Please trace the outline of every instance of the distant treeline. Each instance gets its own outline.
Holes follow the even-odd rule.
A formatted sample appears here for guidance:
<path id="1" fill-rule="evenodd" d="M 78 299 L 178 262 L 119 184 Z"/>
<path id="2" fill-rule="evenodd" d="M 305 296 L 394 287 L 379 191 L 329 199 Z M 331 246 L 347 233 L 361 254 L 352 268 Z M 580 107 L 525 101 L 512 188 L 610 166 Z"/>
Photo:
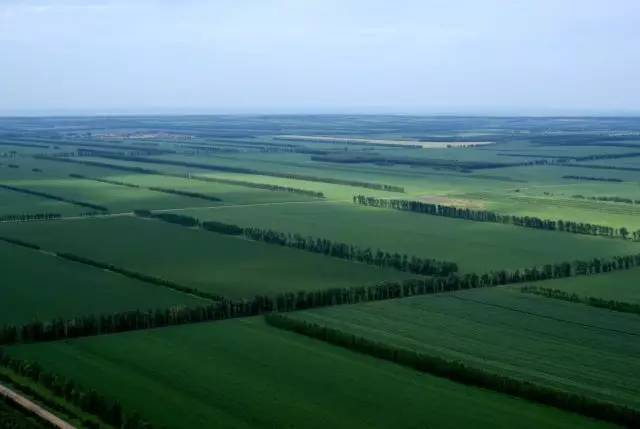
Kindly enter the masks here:
<path id="1" fill-rule="evenodd" d="M 101 211 L 109 211 L 106 207 L 94 204 L 66 198 L 38 191 L 6 185 L 0 184 L 0 188 L 22 193 L 41 197 L 49 199 L 63 202 L 83 207 Z"/>
<path id="2" fill-rule="evenodd" d="M 29 143 L 16 142 L 0 141 L 0 145 L 6 146 L 27 147 L 43 148 L 45 149 L 49 147 L 46 145 L 37 144 Z"/>
<path id="3" fill-rule="evenodd" d="M 140 185 L 125 182 L 116 180 L 107 179 L 91 177 L 86 176 L 72 173 L 68 175 L 73 178 L 81 179 L 86 180 L 90 180 L 103 183 L 116 185 L 128 187 L 133 188 L 140 188 Z"/>
<path id="4" fill-rule="evenodd" d="M 373 163 L 379 165 L 400 165 L 419 166 L 450 169 L 462 171 L 469 171 L 481 169 L 488 169 L 509 167 L 523 165 L 522 163 L 507 163 L 483 161 L 464 161 L 449 159 L 418 158 L 400 157 L 396 156 L 382 155 L 375 153 L 370 154 L 352 153 L 333 153 L 325 155 L 312 156 L 311 160 L 320 162 L 343 163 L 351 164 L 364 163 Z"/>
<path id="5" fill-rule="evenodd" d="M 172 174 L 155 170 L 147 169 L 136 167 L 83 160 L 78 160 L 66 158 L 54 157 L 43 155 L 39 155 L 34 158 L 63 162 L 72 163 L 98 167 L 143 174 L 150 174 L 171 177 L 177 177 L 200 181 L 235 185 L 272 191 L 278 191 L 294 193 L 320 198 L 324 198 L 324 194 L 320 192 L 306 190 L 291 187 L 237 180 L 216 178 L 204 176 L 188 174 Z"/>
<path id="6" fill-rule="evenodd" d="M 62 217 L 61 214 L 55 213 L 33 213 L 31 214 L 12 214 L 0 215 L 0 222 L 23 222 L 28 221 L 47 220 L 58 219 Z"/>
<path id="7" fill-rule="evenodd" d="M 455 207 L 409 200 L 385 199 L 358 195 L 353 197 L 354 203 L 366 206 L 395 209 L 396 210 L 413 212 L 437 216 L 485 222 L 499 223 L 531 228 L 574 233 L 607 237 L 613 237 L 626 239 L 630 233 L 628 229 L 624 227 L 617 229 L 608 226 L 564 220 L 551 220 L 528 216 L 504 215 L 489 211 Z M 631 234 L 634 239 L 640 238 L 640 230 Z"/>
<path id="8" fill-rule="evenodd" d="M 264 317 L 269 325 L 320 340 L 361 353 L 409 367 L 419 371 L 446 378 L 459 383 L 492 390 L 599 419 L 636 428 L 640 423 L 640 412 L 628 407 L 598 400 L 585 396 L 502 375 L 457 361 L 448 360 L 436 355 L 431 355 L 404 347 L 387 344 L 348 332 L 280 314 L 269 314 Z"/>
<path id="9" fill-rule="evenodd" d="M 298 174 L 294 173 L 283 173 L 245 168 L 205 163 L 195 163 L 175 160 L 157 159 L 128 156 L 103 156 L 102 158 L 121 160 L 135 162 L 178 166 L 225 172 L 245 174 L 259 175 L 291 179 L 343 185 L 396 192 L 404 192 L 404 188 L 398 186 L 376 183 L 358 181 L 328 177 L 322 177 Z"/>
<path id="10" fill-rule="evenodd" d="M 596 297 L 588 296 L 581 296 L 575 293 L 571 293 L 558 289 L 547 288 L 539 286 L 523 286 L 520 290 L 524 293 L 528 293 L 565 301 L 584 304 L 600 308 L 608 309 L 614 311 L 629 313 L 640 314 L 640 304 L 612 300 L 608 300 Z"/>
<path id="11" fill-rule="evenodd" d="M 592 169 L 606 170 L 623 171 L 627 171 L 636 172 L 640 171 L 640 167 L 630 167 L 614 166 L 604 165 L 582 164 L 565 164 L 564 167 L 572 167 Z"/>
<path id="12" fill-rule="evenodd" d="M 88 390 L 61 375 L 50 373 L 41 368 L 37 363 L 20 360 L 10 357 L 0 349 L 0 366 L 8 369 L 21 376 L 25 377 L 42 386 L 57 396 L 63 398 L 68 402 L 75 405 L 84 411 L 98 418 L 103 422 L 115 428 L 132 429 L 153 429 L 152 425 L 140 418 L 138 414 L 131 414 L 124 411 L 118 401 L 108 399 L 93 390 Z M 20 386 L 20 390 L 27 395 L 36 397 L 41 403 L 43 398 L 29 386 Z M 98 429 L 98 425 L 90 421 L 82 421 L 83 427 L 90 429 Z M 56 403 L 46 400 L 44 402 L 49 408 L 56 409 L 60 408 Z M 10 382 L 12 382 L 12 378 L 2 376 Z"/>
<path id="13" fill-rule="evenodd" d="M 602 177 L 586 176 L 569 175 L 565 175 L 561 177 L 564 179 L 584 180 L 587 181 L 593 181 L 614 182 L 623 182 L 623 179 Z"/>
<path id="14" fill-rule="evenodd" d="M 71 174 L 68 176 L 80 179 L 97 181 L 103 183 L 111 184 L 133 188 L 137 188 L 146 189 L 154 191 L 193 198 L 216 202 L 221 202 L 222 199 L 209 195 L 195 192 L 159 187 L 144 187 L 134 184 L 121 181 L 106 179 L 88 177 L 77 174 Z"/>
<path id="15" fill-rule="evenodd" d="M 577 194 L 572 196 L 573 198 L 580 199 L 594 200 L 597 201 L 612 202 L 630 204 L 640 204 L 640 200 L 636 200 L 629 198 L 625 197 L 613 196 L 585 196 L 581 194 Z"/>
<path id="16" fill-rule="evenodd" d="M 136 215 L 144 217 L 152 217 L 189 227 L 200 226 L 206 230 L 229 235 L 242 235 L 249 239 L 325 255 L 382 267 L 389 267 L 416 274 L 446 276 L 459 270 L 456 263 L 432 259 L 387 252 L 379 249 L 374 251 L 369 248 L 363 248 L 344 243 L 331 241 L 327 239 L 280 232 L 269 229 L 264 229 L 251 227 L 245 228 L 235 225 L 212 221 L 200 223 L 198 219 L 189 216 L 166 213 L 160 213 L 156 214 L 146 210 L 136 210 Z"/>
<path id="17" fill-rule="evenodd" d="M 119 144 L 100 142 L 101 143 L 82 141 L 72 141 L 57 139 L 53 140 L 38 138 L 29 138 L 30 141 L 56 146 L 67 146 L 83 148 L 84 147 L 97 148 L 93 151 L 97 151 L 107 149 L 113 149 L 127 151 L 137 151 L 154 155 L 167 154 L 175 153 L 175 151 L 166 149 L 154 149 L 147 146 L 140 146 L 125 144 L 127 143 Z M 14 139 L 11 143 L 23 143 L 18 139 Z M 88 149 L 84 149 L 85 151 L 89 151 Z"/>

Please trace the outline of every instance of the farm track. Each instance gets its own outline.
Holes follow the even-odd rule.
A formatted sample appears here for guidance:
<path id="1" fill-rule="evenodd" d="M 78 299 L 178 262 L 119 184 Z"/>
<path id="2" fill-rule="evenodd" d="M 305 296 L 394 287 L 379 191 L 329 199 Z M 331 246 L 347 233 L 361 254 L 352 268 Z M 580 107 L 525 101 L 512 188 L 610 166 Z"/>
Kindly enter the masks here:
<path id="1" fill-rule="evenodd" d="M 76 429 L 75 427 L 30 400 L 16 392 L 0 384 L 0 396 L 7 398 L 30 413 L 35 415 L 44 420 L 54 427 L 61 429 Z"/>

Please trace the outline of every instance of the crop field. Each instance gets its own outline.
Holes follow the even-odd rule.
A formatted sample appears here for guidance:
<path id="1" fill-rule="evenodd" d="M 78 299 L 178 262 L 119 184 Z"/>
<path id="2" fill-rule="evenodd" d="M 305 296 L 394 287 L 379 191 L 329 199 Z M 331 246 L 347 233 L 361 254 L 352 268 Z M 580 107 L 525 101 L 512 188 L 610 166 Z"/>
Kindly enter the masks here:
<path id="1" fill-rule="evenodd" d="M 197 305 L 202 303 L 202 299 L 191 296 L 80 264 L 63 260 L 52 255 L 2 242 L 0 242 L 0 258 L 3 262 L 3 278 L 0 290 L 0 300 L 2 307 L 0 314 L 0 325 L 7 323 L 20 324 L 36 320 L 46 321 L 60 317 L 65 318 L 130 310 L 163 308 L 176 305 Z"/>
<path id="2" fill-rule="evenodd" d="M 640 275 L 640 269 L 630 269 L 632 270 L 610 273 L 598 274 L 585 277 L 566 279 L 557 279 L 539 283 L 546 288 L 557 289 L 570 293 L 574 293 L 583 296 L 600 298 L 610 300 L 640 304 L 640 286 L 638 282 Z"/>
<path id="3" fill-rule="evenodd" d="M 312 310 L 294 313 L 292 317 L 346 330 L 350 333 L 463 362 L 489 371 L 567 390 L 604 400 L 635 407 L 640 407 L 640 363 L 637 358 L 640 351 L 637 339 L 640 334 L 640 319 L 637 315 L 618 313 L 530 295 L 507 289 L 493 288 L 446 294 L 430 297 L 408 298 L 382 302 Z"/>
<path id="4" fill-rule="evenodd" d="M 86 256 L 92 259 L 184 284 L 202 291 L 237 298 L 248 298 L 258 295 L 270 295 L 283 292 L 374 284 L 386 280 L 409 278 L 406 273 L 359 264 L 285 248 L 204 231 L 191 229 L 158 221 L 123 216 L 103 219 L 86 219 L 73 222 L 69 221 L 4 225 L 0 225 L 0 234 L 37 244 L 46 249 Z"/>
<path id="5" fill-rule="evenodd" d="M 322 115 L 224 116 L 140 116 L 0 118 L 0 360 L 0 385 L 8 385 L 80 429 L 134 429 L 214 427 L 458 428 L 462 427 L 547 428 L 640 426 L 640 317 L 640 180 L 640 120 L 633 118 L 533 118 Z M 27 420 L 0 404 L 0 417 L 28 426 Z"/>
<path id="6" fill-rule="evenodd" d="M 8 350 L 10 354 L 31 361 L 36 361 L 60 374 L 71 376 L 83 385 L 120 398 L 124 407 L 138 411 L 154 424 L 187 429 L 215 422 L 218 426 L 239 428 L 284 426 L 318 428 L 386 427 L 463 426 L 510 428 L 516 423 L 522 427 L 540 428 L 600 427 L 598 423 L 576 415 L 426 375 L 267 326 L 259 319 L 254 318 L 99 337 L 65 342 L 21 346 Z M 459 413 L 459 402 L 464 402 L 465 412 Z M 396 412 L 401 412 L 404 417 L 398 421 Z"/>
<path id="7" fill-rule="evenodd" d="M 351 203 L 324 203 L 316 204 L 269 205 L 250 207 L 232 207 L 209 210 L 190 209 L 186 213 L 204 220 L 214 220 L 247 226 L 251 225 L 345 241 L 367 247 L 380 248 L 426 257 L 456 261 L 463 272 L 482 272 L 492 269 L 509 269 L 526 268 L 566 259 L 567 251 L 571 252 L 571 259 L 585 259 L 626 254 L 640 252 L 640 244 L 616 240 L 550 231 L 539 231 L 511 226 L 446 218 L 357 206 Z"/>

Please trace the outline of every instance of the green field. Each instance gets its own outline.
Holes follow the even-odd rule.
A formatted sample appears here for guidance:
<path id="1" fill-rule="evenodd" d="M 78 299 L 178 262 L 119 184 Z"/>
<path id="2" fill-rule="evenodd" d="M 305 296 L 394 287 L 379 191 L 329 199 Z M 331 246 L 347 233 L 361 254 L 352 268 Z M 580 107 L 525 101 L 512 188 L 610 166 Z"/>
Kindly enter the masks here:
<path id="1" fill-rule="evenodd" d="M 131 279 L 124 276 L 81 264 L 63 260 L 52 255 L 2 242 L 0 242 L 0 259 L 2 263 L 3 280 L 0 289 L 0 300 L 2 307 L 0 314 L 0 323 L 21 324 L 36 320 L 45 321 L 60 317 L 65 318 L 95 314 L 116 312 L 129 310 L 165 308 L 176 305 L 203 305 L 204 300 L 158 286 Z"/>
<path id="2" fill-rule="evenodd" d="M 599 274 L 584 277 L 564 279 L 558 279 L 532 284 L 538 285 L 545 288 L 558 289 L 584 297 L 586 296 L 600 298 L 610 300 L 634 303 L 640 303 L 640 285 L 638 281 L 640 278 L 640 269 L 635 268 L 630 270 Z"/>
<path id="3" fill-rule="evenodd" d="M 208 427 L 213 422 L 220 427 L 249 428 L 297 427 L 312 428 L 366 428 L 469 427 L 576 428 L 599 427 L 604 425 L 575 415 L 484 390 L 468 387 L 420 373 L 267 326 L 257 318 L 161 329 L 61 342 L 20 346 L 8 350 L 10 355 L 39 362 L 51 371 L 68 376 L 82 385 L 119 399 L 127 409 L 136 410 L 154 424 L 176 428 Z"/>
<path id="4" fill-rule="evenodd" d="M 409 278 L 408 274 L 391 269 L 384 269 L 307 252 L 179 226 L 157 221 L 126 216 L 97 219 L 89 219 L 55 222 L 34 222 L 26 224 L 0 224 L 0 234 L 38 244 L 43 248 L 61 252 L 68 252 L 190 286 L 200 290 L 234 298 L 250 298 L 256 295 L 271 295 L 284 292 L 375 284 L 387 280 Z"/>
<path id="5" fill-rule="evenodd" d="M 494 269 L 513 269 L 564 261 L 630 254 L 640 252 L 640 243 L 559 232 L 538 230 L 507 225 L 453 219 L 406 212 L 358 206 L 351 203 L 317 203 L 313 204 L 271 205 L 248 207 L 233 207 L 205 210 L 192 209 L 184 212 L 202 220 L 212 220 L 316 236 L 363 246 L 457 262 L 462 272 L 484 272 Z"/>
<path id="6" fill-rule="evenodd" d="M 496 271 L 640 254 L 640 189 L 640 119 L 623 117 L 579 118 L 364 115 L 156 116 L 127 116 L 0 118 L 0 184 L 48 194 L 35 196 L 0 188 L 0 216 L 45 213 L 61 214 L 62 219 L 24 222 L 0 221 L 0 235 L 41 245 L 42 251 L 0 241 L 0 325 L 208 303 L 201 298 L 135 279 L 136 274 L 227 299 L 213 312 L 154 313 L 154 318 L 118 319 L 118 333 L 107 321 L 102 331 L 82 324 L 76 332 L 104 334 L 72 340 L 68 323 L 42 337 L 24 330 L 16 340 L 36 342 L 5 344 L 11 355 L 39 362 L 44 369 L 79 381 L 78 396 L 44 393 L 44 399 L 66 407 L 59 415 L 80 428 L 84 418 L 98 419 L 101 410 L 82 408 L 89 389 L 119 401 L 127 413 L 138 412 L 156 428 L 236 427 L 453 428 L 470 427 L 539 428 L 604 427 L 608 424 L 541 404 L 542 400 L 522 393 L 522 399 L 437 377 L 267 325 L 259 314 L 271 308 L 259 296 L 289 293 L 296 305 L 279 296 L 277 309 L 318 307 L 287 313 L 290 317 L 332 327 L 359 336 L 469 365 L 473 368 L 640 410 L 640 318 L 636 315 L 520 292 L 524 282 L 495 288 L 390 299 L 400 294 L 388 282 L 418 277 L 409 273 L 263 242 L 174 224 L 133 211 L 147 210 L 319 238 L 356 247 L 458 263 L 460 275 Z M 516 215 L 628 228 L 628 239 L 608 238 L 354 205 L 358 194 L 380 198 L 395 198 Z M 616 267 L 616 272 L 530 283 L 540 287 L 628 303 L 640 303 L 640 268 Z M 22 369 L 21 387 L 43 394 L 47 378 L 29 375 Z M 565 403 L 550 395 L 553 404 L 603 418 L 621 418 Z M 320 298 L 301 301 L 295 292 L 331 290 Z M 446 290 L 461 282 L 453 275 L 437 284 Z M 73 263 L 55 253 L 70 253 L 88 260 Z M 376 285 L 362 296 L 347 288 Z M 0 421 L 14 418 L 0 405 Z M 478 147 L 460 147 L 473 142 L 491 142 Z M 0 365 L 1 378 L 11 371 Z M 301 191 L 322 192 L 322 198 Z M 485 384 L 502 392 L 504 386 Z"/>
<path id="7" fill-rule="evenodd" d="M 640 318 L 634 314 L 625 314 L 526 294 L 506 288 L 490 288 L 455 293 L 319 309 L 293 313 L 291 317 L 306 320 L 341 329 L 370 339 L 421 351 L 453 360 L 459 360 L 479 368 L 604 400 L 640 408 L 640 362 L 637 358 L 640 352 Z"/>

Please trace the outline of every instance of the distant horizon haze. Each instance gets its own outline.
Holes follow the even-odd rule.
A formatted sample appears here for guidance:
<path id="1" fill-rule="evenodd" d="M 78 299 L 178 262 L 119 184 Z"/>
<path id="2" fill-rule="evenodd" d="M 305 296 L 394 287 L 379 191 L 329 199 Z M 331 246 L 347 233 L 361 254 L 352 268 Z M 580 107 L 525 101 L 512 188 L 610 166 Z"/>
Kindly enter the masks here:
<path id="1" fill-rule="evenodd" d="M 163 0 L 5 0 L 0 3 L 0 116 L 170 115 L 213 114 L 358 114 L 492 116 L 640 116 L 640 2 L 629 0 L 598 1 L 594 0 L 527 1 L 409 0 L 394 4 L 380 0 L 308 0 L 171 1 Z"/>

